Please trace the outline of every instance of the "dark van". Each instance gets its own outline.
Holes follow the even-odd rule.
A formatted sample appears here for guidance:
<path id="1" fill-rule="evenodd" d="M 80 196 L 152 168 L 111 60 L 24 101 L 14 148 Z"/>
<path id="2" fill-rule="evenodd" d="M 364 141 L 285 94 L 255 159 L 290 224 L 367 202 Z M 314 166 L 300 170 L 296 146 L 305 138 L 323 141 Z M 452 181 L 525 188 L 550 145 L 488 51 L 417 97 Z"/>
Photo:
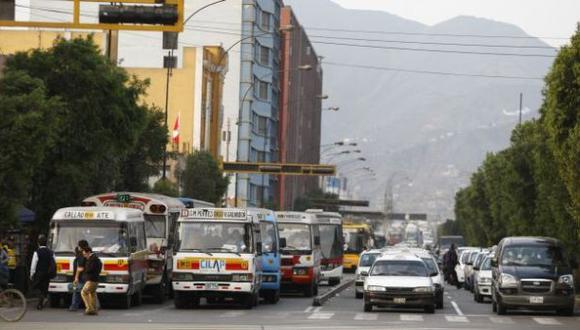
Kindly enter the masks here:
<path id="1" fill-rule="evenodd" d="M 506 237 L 498 244 L 495 256 L 492 259 L 492 310 L 502 316 L 509 309 L 522 308 L 544 310 L 555 310 L 562 315 L 573 315 L 575 298 L 574 281 L 570 265 L 565 256 L 564 250 L 559 240 L 551 238 L 539 237 Z"/>

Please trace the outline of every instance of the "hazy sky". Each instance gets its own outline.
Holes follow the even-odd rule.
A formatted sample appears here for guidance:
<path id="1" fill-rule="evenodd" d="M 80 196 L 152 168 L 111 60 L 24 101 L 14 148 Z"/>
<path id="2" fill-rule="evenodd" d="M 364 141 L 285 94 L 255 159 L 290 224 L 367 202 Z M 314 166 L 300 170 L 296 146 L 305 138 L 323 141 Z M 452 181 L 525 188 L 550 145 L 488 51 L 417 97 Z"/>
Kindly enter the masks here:
<path id="1" fill-rule="evenodd" d="M 331 0 L 347 8 L 382 10 L 406 18 L 418 21 L 425 24 L 432 25 L 459 15 L 467 15 L 481 17 L 514 24 L 520 27 L 531 35 L 542 37 L 562 37 L 569 38 L 575 30 L 577 22 L 580 21 L 580 0 Z M 543 39 L 550 44 L 556 46 L 568 41 L 564 40 Z"/>

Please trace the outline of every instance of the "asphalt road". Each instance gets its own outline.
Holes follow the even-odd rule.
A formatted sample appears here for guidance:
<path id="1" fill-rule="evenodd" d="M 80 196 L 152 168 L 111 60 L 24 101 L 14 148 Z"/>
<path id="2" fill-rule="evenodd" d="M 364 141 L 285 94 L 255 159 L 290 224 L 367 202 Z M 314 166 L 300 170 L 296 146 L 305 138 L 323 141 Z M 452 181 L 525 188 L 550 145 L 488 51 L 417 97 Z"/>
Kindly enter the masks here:
<path id="1" fill-rule="evenodd" d="M 511 312 L 506 316 L 498 316 L 492 313 L 490 303 L 476 304 L 468 291 L 446 287 L 445 307 L 434 314 L 426 314 L 420 310 L 390 309 L 376 310 L 371 313 L 364 313 L 362 309 L 362 300 L 355 299 L 353 287 L 347 289 L 320 307 L 312 307 L 312 298 L 293 296 L 286 296 L 276 305 L 262 304 L 252 310 L 226 305 L 205 305 L 193 310 L 175 310 L 171 300 L 160 305 L 147 303 L 129 310 L 103 309 L 98 316 L 85 316 L 80 312 L 69 312 L 65 309 L 54 309 L 48 308 L 42 311 L 30 309 L 23 320 L 17 323 L 0 323 L 0 329 L 29 329 L 56 330 L 81 329 L 85 330 L 142 329 L 167 329 L 171 330 L 200 329 L 320 329 L 328 328 L 337 329 L 511 329 L 580 329 L 580 312 L 572 317 L 562 317 L 549 312 Z"/>

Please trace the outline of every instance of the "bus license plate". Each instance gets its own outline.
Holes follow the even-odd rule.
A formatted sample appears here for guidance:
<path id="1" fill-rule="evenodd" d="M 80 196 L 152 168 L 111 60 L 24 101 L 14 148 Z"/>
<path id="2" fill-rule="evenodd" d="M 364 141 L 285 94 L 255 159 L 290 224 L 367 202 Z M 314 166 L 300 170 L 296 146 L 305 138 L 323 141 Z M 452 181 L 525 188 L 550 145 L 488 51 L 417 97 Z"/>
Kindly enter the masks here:
<path id="1" fill-rule="evenodd" d="M 206 285 L 207 289 L 215 290 L 219 288 L 218 283 L 207 283 Z"/>
<path id="2" fill-rule="evenodd" d="M 396 304 L 405 304 L 406 302 L 406 298 L 393 298 L 393 302 Z"/>
<path id="3" fill-rule="evenodd" d="M 543 297 L 541 296 L 533 296 L 529 298 L 530 303 L 533 304 L 543 304 Z"/>

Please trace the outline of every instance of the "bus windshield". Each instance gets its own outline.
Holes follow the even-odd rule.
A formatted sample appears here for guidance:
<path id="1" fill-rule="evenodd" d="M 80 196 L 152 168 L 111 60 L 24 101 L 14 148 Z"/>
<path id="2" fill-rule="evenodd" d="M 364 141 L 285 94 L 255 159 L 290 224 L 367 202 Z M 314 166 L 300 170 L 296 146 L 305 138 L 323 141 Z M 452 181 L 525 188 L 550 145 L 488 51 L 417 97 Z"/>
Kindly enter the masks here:
<path id="1" fill-rule="evenodd" d="M 145 222 L 145 230 L 147 238 L 166 238 L 166 215 L 156 215 L 144 214 Z"/>
<path id="2" fill-rule="evenodd" d="M 343 228 L 345 241 L 344 251 L 348 253 L 359 253 L 363 251 L 366 246 L 367 235 L 362 229 L 352 228 Z"/>
<path id="3" fill-rule="evenodd" d="M 333 224 L 327 225 L 319 225 L 321 251 L 323 259 L 335 259 L 341 257 L 343 254 L 341 243 L 342 239 L 340 233 L 340 225 Z"/>
<path id="4" fill-rule="evenodd" d="M 75 248 L 78 244 L 78 240 L 86 240 L 94 251 L 105 256 L 122 256 L 128 253 L 127 233 L 124 227 L 121 223 L 107 222 L 90 222 L 86 221 L 80 222 L 61 222 L 56 225 L 56 231 L 52 241 L 52 250 L 57 254 L 74 254 Z"/>
<path id="5" fill-rule="evenodd" d="M 308 252 L 312 250 L 311 229 L 309 225 L 305 224 L 299 224 L 279 223 L 278 225 L 280 238 L 286 238 L 286 247 L 282 249 L 286 252 L 291 250 L 300 251 L 306 251 Z"/>
<path id="6" fill-rule="evenodd" d="M 252 234 L 251 226 L 246 223 L 218 222 L 211 222 L 184 222 L 179 225 L 179 236 L 180 240 L 179 247 L 180 251 L 189 251 L 199 250 L 203 252 L 211 252 L 253 253 Z"/>

